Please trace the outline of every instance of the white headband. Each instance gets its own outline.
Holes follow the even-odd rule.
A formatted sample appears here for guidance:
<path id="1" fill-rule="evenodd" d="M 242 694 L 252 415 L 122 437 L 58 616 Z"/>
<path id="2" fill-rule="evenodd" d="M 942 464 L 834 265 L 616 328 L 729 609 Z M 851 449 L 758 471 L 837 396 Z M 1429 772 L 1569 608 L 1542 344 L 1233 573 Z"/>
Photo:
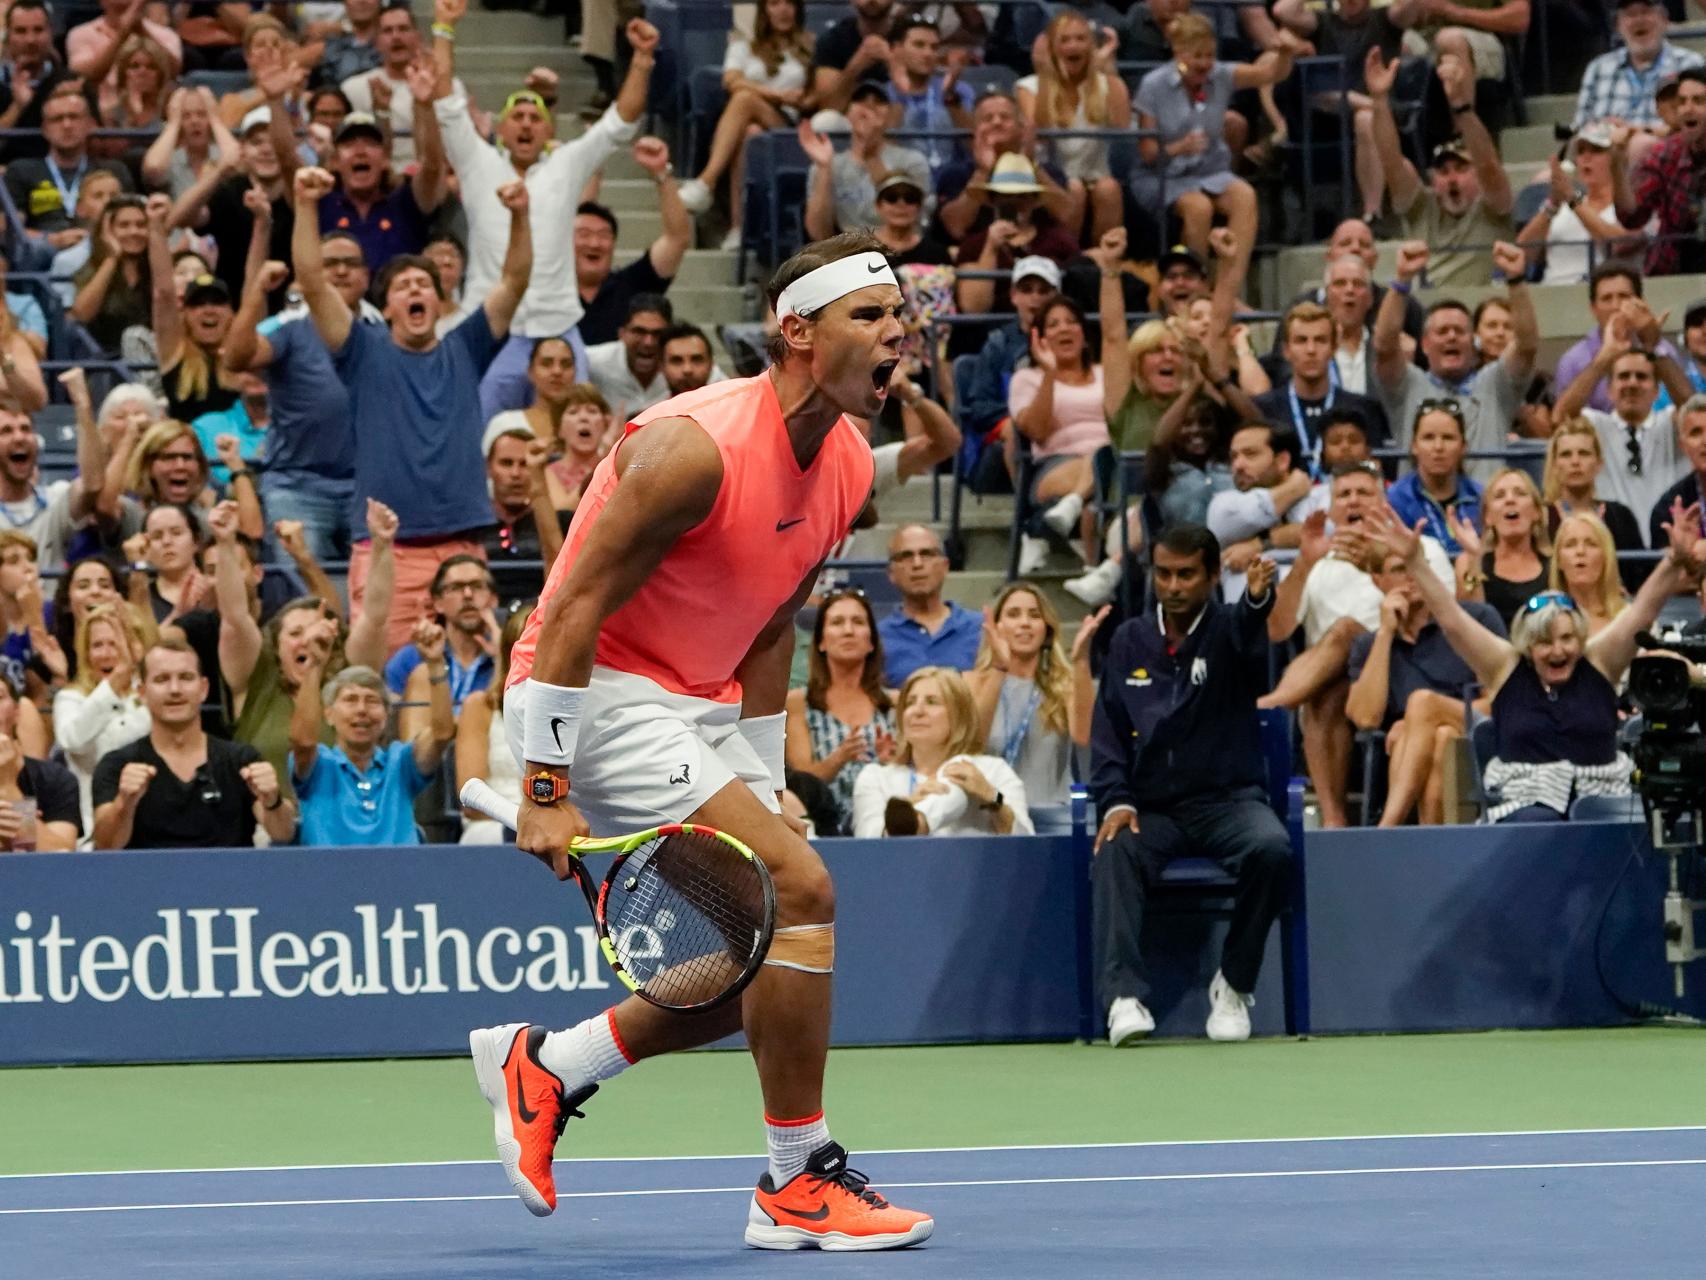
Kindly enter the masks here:
<path id="1" fill-rule="evenodd" d="M 865 287 L 884 284 L 899 287 L 885 255 L 873 251 L 840 259 L 813 270 L 793 282 L 783 290 L 776 303 L 776 315 L 778 323 L 790 315 L 809 316 L 839 299 Z"/>

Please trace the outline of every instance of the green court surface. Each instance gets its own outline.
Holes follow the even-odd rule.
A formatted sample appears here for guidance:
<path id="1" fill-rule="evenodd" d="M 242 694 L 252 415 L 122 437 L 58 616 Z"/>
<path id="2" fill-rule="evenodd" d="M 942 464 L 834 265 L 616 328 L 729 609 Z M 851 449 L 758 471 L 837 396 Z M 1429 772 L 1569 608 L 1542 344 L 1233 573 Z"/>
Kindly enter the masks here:
<path id="1" fill-rule="evenodd" d="M 1103 1045 L 1029 1045 L 839 1050 L 831 1058 L 826 1106 L 837 1137 L 853 1150 L 1658 1127 L 1706 1124 L 1706 1039 L 1695 1029 L 1631 1029 L 1264 1040 L 1236 1046 L 1172 1041 L 1114 1051 Z M 0 1070 L 0 1173 L 480 1160 L 493 1156 L 489 1116 L 464 1059 Z M 759 1097 L 750 1061 L 743 1052 L 685 1054 L 646 1063 L 610 1083 L 566 1133 L 561 1156 L 735 1155 L 762 1150 Z"/>

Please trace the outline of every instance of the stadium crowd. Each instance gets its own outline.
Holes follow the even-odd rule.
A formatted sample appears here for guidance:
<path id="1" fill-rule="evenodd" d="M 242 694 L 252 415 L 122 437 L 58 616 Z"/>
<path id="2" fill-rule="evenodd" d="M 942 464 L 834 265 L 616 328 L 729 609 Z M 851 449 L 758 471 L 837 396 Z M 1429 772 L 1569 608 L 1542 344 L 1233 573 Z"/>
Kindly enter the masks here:
<path id="1" fill-rule="evenodd" d="M 1346 825 L 1359 751 L 1387 781 L 1361 802 L 1384 825 L 1455 820 L 1481 772 L 1493 820 L 1563 820 L 1573 797 L 1627 791 L 1625 675 L 1635 635 L 1662 617 L 1695 622 L 1706 543 L 1706 293 L 1676 314 L 1647 304 L 1651 281 L 1706 270 L 1706 58 L 1671 37 L 1665 3 L 1619 0 L 1603 15 L 1551 0 L 1258 0 L 989 6 L 854 0 L 814 24 L 801 0 L 733 8 L 720 99 L 684 158 L 657 25 L 595 0 L 576 6 L 601 89 L 590 104 L 559 102 L 559 76 L 536 68 L 499 103 L 477 104 L 456 70 L 467 1 L 275 5 L 15 0 L 3 8 L 4 305 L 0 310 L 0 842 L 11 850 L 498 840 L 496 824 L 457 817 L 454 788 L 476 775 L 519 796 L 500 703 L 507 657 L 594 468 L 638 411 L 739 368 L 741 348 L 670 297 L 691 247 L 770 252 L 746 178 L 761 135 L 796 146 L 801 183 L 791 242 L 868 228 L 904 280 L 912 327 L 887 413 L 867 426 L 878 456 L 876 499 L 943 466 L 977 494 L 1012 493 L 1017 572 L 991 600 L 950 600 L 943 528 L 907 523 L 887 532 L 889 611 L 832 568 L 803 618 L 787 721 L 788 805 L 820 835 L 1024 834 L 1082 778 L 1097 804 L 1097 971 L 1119 1040 L 1147 1030 L 1138 936 L 1143 892 L 1170 859 L 1206 853 L 1237 871 L 1239 899 L 1209 1029 L 1234 1039 L 1286 878 L 1285 837 L 1263 793 L 1258 713 L 1294 710 L 1321 823 Z M 1559 148 L 1530 176 L 1500 158 L 1539 5 L 1580 93 Z M 1320 238 L 1319 284 L 1262 311 L 1257 265 L 1297 208 Z M 621 151 L 654 188 L 658 236 L 627 262 L 600 182 Z M 1346 217 L 1328 226 L 1296 173 L 1300 134 L 1343 147 Z M 1550 359 L 1534 294 L 1548 285 L 1580 290 L 1592 327 Z M 584 104 L 585 129 L 559 138 L 559 111 Z M 59 411 L 74 425 L 50 443 L 37 427 Z"/>

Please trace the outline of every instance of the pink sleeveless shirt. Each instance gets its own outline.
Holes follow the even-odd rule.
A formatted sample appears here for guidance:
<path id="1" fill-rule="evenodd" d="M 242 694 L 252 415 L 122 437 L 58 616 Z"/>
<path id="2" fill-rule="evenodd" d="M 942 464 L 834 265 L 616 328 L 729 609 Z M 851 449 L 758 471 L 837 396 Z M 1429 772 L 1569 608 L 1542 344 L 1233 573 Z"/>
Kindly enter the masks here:
<path id="1" fill-rule="evenodd" d="M 627 425 L 624 437 L 662 418 L 690 417 L 710 436 L 721 454 L 724 478 L 707 519 L 681 537 L 633 596 L 603 623 L 597 643 L 596 665 L 647 677 L 668 691 L 723 702 L 739 702 L 742 691 L 734 673 L 761 632 L 819 562 L 832 552 L 863 508 L 872 490 L 873 458 L 865 438 L 844 416 L 834 425 L 808 469 L 799 468 L 770 375 L 724 381 L 673 398 L 645 410 Z M 548 601 L 564 582 L 585 539 L 620 482 L 613 449 L 594 470 L 539 603 L 513 649 L 507 684 L 512 687 L 530 676 Z"/>

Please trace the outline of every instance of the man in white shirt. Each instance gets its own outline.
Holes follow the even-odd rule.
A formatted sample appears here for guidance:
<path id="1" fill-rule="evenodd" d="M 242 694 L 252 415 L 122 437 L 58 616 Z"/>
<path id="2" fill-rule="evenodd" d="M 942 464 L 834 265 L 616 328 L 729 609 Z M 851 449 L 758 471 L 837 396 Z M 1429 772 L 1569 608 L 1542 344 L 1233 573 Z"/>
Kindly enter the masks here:
<path id="1" fill-rule="evenodd" d="M 1314 512 L 1303 522 L 1297 559 L 1279 588 L 1267 625 L 1270 641 L 1283 644 L 1301 624 L 1308 647 L 1288 667 L 1274 691 L 1258 702 L 1259 707 L 1301 708 L 1304 750 L 1324 827 L 1346 826 L 1345 793 L 1353 735 L 1346 715 L 1348 654 L 1357 635 L 1378 628 L 1383 595 L 1369 568 L 1377 562 L 1375 545 L 1361 530 L 1372 513 L 1385 505 L 1385 485 L 1379 466 L 1372 461 L 1339 467 L 1332 479 L 1329 512 Z M 1444 583 L 1455 584 L 1455 576 L 1445 550 L 1435 539 L 1423 537 L 1423 550 L 1429 566 Z"/>
<path id="2" fill-rule="evenodd" d="M 1315 487 L 1307 470 L 1296 465 L 1299 446 L 1295 435 L 1263 422 L 1238 428 L 1230 442 L 1230 468 L 1235 488 L 1215 494 L 1208 505 L 1206 524 L 1222 546 L 1222 597 L 1232 604 L 1243 595 L 1248 565 L 1269 546 L 1296 547 L 1302 521 L 1317 507 L 1313 499 Z"/>
<path id="3" fill-rule="evenodd" d="M 1685 403 L 1692 393 L 1687 377 L 1671 355 L 1634 344 L 1639 335 L 1623 314 L 1610 319 L 1599 351 L 1560 394 L 1555 407 L 1555 420 L 1562 421 L 1579 413 L 1593 425 L 1599 437 L 1603 462 L 1596 485 L 1597 497 L 1622 503 L 1640 516 L 1651 511 L 1661 495 L 1689 471 L 1689 463 L 1678 442 L 1674 406 L 1654 409 L 1661 378 L 1676 404 Z M 1609 380 L 1612 408 L 1609 413 L 1586 406 L 1587 399 L 1602 378 Z"/>
<path id="4" fill-rule="evenodd" d="M 662 340 L 673 321 L 672 307 L 664 296 L 641 294 L 632 299 L 617 340 L 587 347 L 587 374 L 606 399 L 616 422 L 625 423 L 642 410 L 667 399 L 672 394 L 662 367 Z"/>
<path id="5" fill-rule="evenodd" d="M 646 104 L 658 37 L 657 29 L 639 18 L 628 23 L 627 35 L 634 54 L 615 104 L 579 137 L 547 152 L 553 128 L 551 112 L 537 93 L 524 90 L 510 96 L 496 129 L 502 151 L 483 142 L 474 128 L 466 97 L 452 90 L 455 26 L 466 11 L 468 0 L 435 0 L 433 54 L 440 73 L 437 111 L 447 153 L 458 177 L 469 230 L 467 277 L 462 298 L 464 307 L 477 307 L 499 278 L 508 237 L 509 215 L 495 192 L 519 175 L 528 185 L 535 260 L 529 288 L 512 321 L 510 337 L 488 369 L 481 386 L 481 417 L 485 421 L 504 409 L 524 407 L 531 393 L 525 376 L 532 349 L 539 337 L 562 336 L 576 352 L 577 367 L 588 367 L 587 349 L 573 330 L 584 312 L 575 272 L 573 228 L 582 193 L 617 147 L 632 141 Z"/>
<path id="6" fill-rule="evenodd" d="M 387 6 L 379 16 L 374 46 L 382 60 L 378 69 L 347 77 L 339 87 L 349 100 L 352 112 L 364 112 L 390 124 L 392 169 L 400 173 L 414 161 L 413 100 L 408 81 L 408 71 L 420 55 L 419 33 L 412 13 L 406 5 Z M 452 80 L 451 94 L 466 98 L 466 91 L 459 80 Z"/>
<path id="7" fill-rule="evenodd" d="M 85 483 L 84 476 L 100 477 L 106 465 L 105 452 L 98 434 L 79 428 L 77 439 L 78 477 L 45 485 L 35 482 L 40 443 L 31 418 L 15 403 L 0 398 L 0 526 L 26 534 L 36 543 L 38 570 L 53 574 L 66 569 L 66 548 L 75 530 L 88 522 L 93 513 L 96 489 Z M 74 404 L 89 410 L 89 395 L 81 369 L 72 369 L 61 378 Z M 93 412 L 80 412 L 77 419 L 93 421 Z"/>

